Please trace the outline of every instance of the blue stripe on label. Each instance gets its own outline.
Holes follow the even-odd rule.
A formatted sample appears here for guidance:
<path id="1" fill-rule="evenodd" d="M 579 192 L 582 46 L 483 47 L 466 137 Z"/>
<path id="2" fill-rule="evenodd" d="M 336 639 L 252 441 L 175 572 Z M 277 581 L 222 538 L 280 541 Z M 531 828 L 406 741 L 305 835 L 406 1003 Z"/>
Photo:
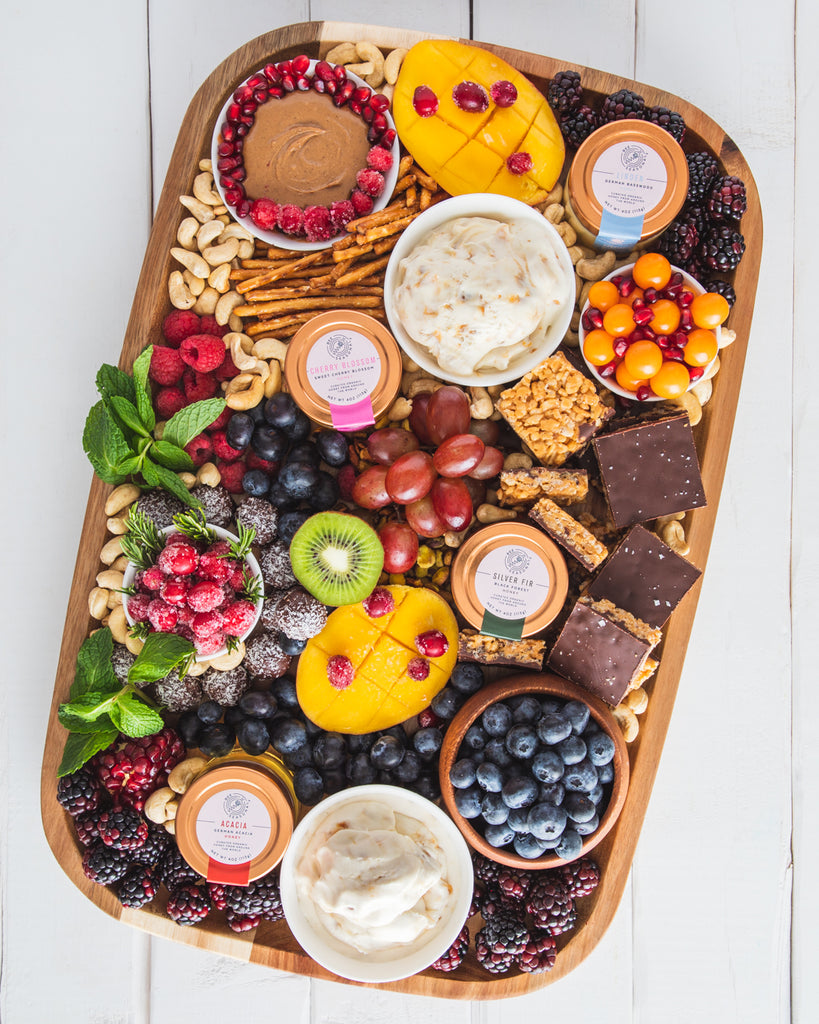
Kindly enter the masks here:
<path id="1" fill-rule="evenodd" d="M 599 232 L 595 240 L 596 245 L 605 248 L 630 250 L 640 239 L 642 234 L 644 219 L 642 215 L 628 217 L 612 213 L 604 208 L 602 212 L 601 221 Z"/>

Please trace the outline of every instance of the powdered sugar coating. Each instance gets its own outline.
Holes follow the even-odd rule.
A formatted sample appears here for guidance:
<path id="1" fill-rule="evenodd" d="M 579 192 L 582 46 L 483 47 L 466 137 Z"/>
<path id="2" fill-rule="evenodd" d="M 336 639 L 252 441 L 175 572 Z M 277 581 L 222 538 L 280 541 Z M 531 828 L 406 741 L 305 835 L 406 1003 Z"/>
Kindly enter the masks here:
<path id="1" fill-rule="evenodd" d="M 172 525 L 174 516 L 185 511 L 186 507 L 178 498 L 166 491 L 157 489 L 145 493 L 137 500 L 136 505 L 137 510 L 144 514 L 159 528 L 167 527 Z"/>
<path id="2" fill-rule="evenodd" d="M 135 660 L 135 656 L 122 644 L 114 643 L 111 663 L 118 680 L 124 685 L 127 681 L 128 673 Z"/>
<path id="3" fill-rule="evenodd" d="M 294 640 L 307 640 L 317 635 L 323 629 L 327 619 L 327 607 L 316 598 L 300 587 L 295 587 L 286 594 L 275 609 L 275 621 L 278 628 L 287 637 Z"/>

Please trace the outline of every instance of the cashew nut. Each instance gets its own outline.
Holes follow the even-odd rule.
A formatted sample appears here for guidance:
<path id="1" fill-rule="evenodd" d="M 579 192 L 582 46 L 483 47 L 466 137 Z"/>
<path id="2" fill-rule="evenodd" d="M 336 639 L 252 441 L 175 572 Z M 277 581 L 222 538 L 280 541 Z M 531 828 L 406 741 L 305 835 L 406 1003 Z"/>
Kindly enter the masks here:
<path id="1" fill-rule="evenodd" d="M 441 382 L 428 377 L 419 377 L 411 381 L 405 391 L 406 397 L 410 399 L 421 393 L 433 393 L 444 386 Z"/>
<path id="2" fill-rule="evenodd" d="M 612 712 L 623 734 L 624 739 L 628 743 L 633 741 L 637 736 L 639 732 L 639 723 L 635 714 L 630 707 L 621 704 L 614 708 Z"/>
<path id="3" fill-rule="evenodd" d="M 490 418 L 494 409 L 493 401 L 486 389 L 481 387 L 469 387 L 468 389 L 471 399 L 469 409 L 471 417 L 477 420 L 481 420 Z"/>
<path id="4" fill-rule="evenodd" d="M 207 762 L 205 758 L 200 756 L 191 756 L 178 763 L 171 771 L 168 776 L 168 787 L 179 795 L 184 794 L 196 776 L 205 766 Z"/>
<path id="5" fill-rule="evenodd" d="M 214 207 L 221 204 L 221 198 L 217 192 L 213 189 L 213 177 L 211 172 L 206 171 L 197 175 L 193 184 L 193 192 L 195 197 L 201 202 L 209 206 Z"/>
<path id="6" fill-rule="evenodd" d="M 174 271 L 169 275 L 168 284 L 169 297 L 172 305 L 177 309 L 190 309 L 196 300 L 186 284 L 180 271 Z"/>
<path id="7" fill-rule="evenodd" d="M 243 239 L 239 239 L 239 246 L 237 254 L 238 258 L 243 260 L 252 258 L 255 250 L 254 244 L 251 240 Z"/>
<path id="8" fill-rule="evenodd" d="M 210 659 L 208 663 L 209 666 L 219 671 L 228 671 L 238 666 L 243 661 L 245 653 L 245 646 L 244 642 L 240 642 L 233 651 L 228 652 L 223 655 Z"/>
<path id="9" fill-rule="evenodd" d="M 547 203 L 561 203 L 563 199 L 563 186 L 558 181 L 554 186 L 545 199 Z"/>
<path id="10" fill-rule="evenodd" d="M 736 331 L 722 327 L 720 333 L 719 348 L 721 349 L 726 347 L 733 343 L 736 339 Z"/>
<path id="11" fill-rule="evenodd" d="M 559 203 L 550 203 L 543 212 L 544 218 L 554 225 L 556 225 L 564 219 L 565 213 L 565 209 L 563 205 Z"/>
<path id="12" fill-rule="evenodd" d="M 716 375 L 720 367 L 720 360 L 718 354 L 709 366 L 705 370 L 698 383 L 709 381 Z M 691 389 L 696 393 L 696 387 Z"/>
<path id="13" fill-rule="evenodd" d="M 264 396 L 264 383 L 258 374 L 242 373 L 230 381 L 226 393 L 226 405 L 236 411 L 245 411 L 255 407 L 261 402 Z"/>
<path id="14" fill-rule="evenodd" d="M 176 816 L 178 805 L 177 794 L 167 785 L 152 792 L 145 802 L 143 812 L 149 820 L 157 824 L 163 824 L 167 821 L 173 820 Z"/>
<path id="15" fill-rule="evenodd" d="M 577 239 L 577 235 L 575 230 L 568 221 L 564 220 L 555 226 L 559 234 L 567 248 L 575 245 Z"/>
<path id="16" fill-rule="evenodd" d="M 357 49 L 355 44 L 351 42 L 343 42 L 332 48 L 326 55 L 324 59 L 330 63 L 341 64 L 345 64 L 357 58 Z"/>
<path id="17" fill-rule="evenodd" d="M 219 242 L 224 242 L 231 238 L 253 242 L 253 237 L 243 226 L 237 223 L 233 222 L 224 227 L 219 237 Z"/>
<path id="18" fill-rule="evenodd" d="M 114 589 L 121 590 L 123 586 L 124 577 L 123 573 L 110 569 L 101 571 L 97 574 L 96 579 L 97 586 L 109 590 Z"/>
<path id="19" fill-rule="evenodd" d="M 408 51 L 404 48 L 399 47 L 391 51 L 384 60 L 384 78 L 387 83 L 393 85 L 396 83 L 402 62 Z"/>
<path id="20" fill-rule="evenodd" d="M 196 238 L 196 244 L 201 252 L 215 241 L 222 234 L 224 227 L 219 220 L 215 219 L 197 227 Z"/>
<path id="21" fill-rule="evenodd" d="M 212 161 L 211 159 L 206 157 L 199 160 L 198 167 L 200 171 L 208 171 L 212 173 L 213 170 Z"/>
<path id="22" fill-rule="evenodd" d="M 242 331 L 243 326 L 243 322 L 241 318 L 234 313 L 231 313 L 228 319 L 227 324 L 230 330 L 236 332 Z"/>
<path id="23" fill-rule="evenodd" d="M 108 591 L 107 605 L 108 609 L 112 610 L 117 606 L 123 604 L 123 596 L 119 591 Z"/>
<path id="24" fill-rule="evenodd" d="M 568 247 L 568 251 L 572 264 L 576 266 L 579 261 L 583 259 L 585 255 L 583 249 L 576 244 Z"/>
<path id="25" fill-rule="evenodd" d="M 141 639 L 134 636 L 129 632 L 125 642 L 126 649 L 135 656 L 138 656 L 141 652 L 144 646 L 144 641 Z"/>
<path id="26" fill-rule="evenodd" d="M 229 263 L 224 263 L 213 270 L 208 278 L 208 284 L 216 290 L 221 296 L 229 291 L 230 287 L 230 275 L 231 267 Z"/>
<path id="27" fill-rule="evenodd" d="M 696 426 L 700 421 L 702 417 L 702 407 L 696 396 L 690 390 L 673 399 L 673 403 L 685 411 L 688 415 L 691 427 Z"/>
<path id="28" fill-rule="evenodd" d="M 616 260 L 616 256 L 614 252 L 609 250 L 593 258 L 585 258 L 578 261 L 576 265 L 576 272 L 578 276 L 584 280 L 591 281 L 596 281 L 600 280 L 606 276 L 613 270 Z"/>
<path id="29" fill-rule="evenodd" d="M 686 539 L 684 529 L 680 522 L 676 521 L 672 521 L 663 526 L 660 532 L 661 537 L 670 548 L 682 556 L 687 555 L 690 551 L 690 547 Z"/>
<path id="30" fill-rule="evenodd" d="M 113 516 L 108 518 L 106 524 L 108 532 L 115 535 L 122 535 L 128 532 L 128 526 L 124 517 L 119 517 Z"/>
<path id="31" fill-rule="evenodd" d="M 228 263 L 237 255 L 239 247 L 239 240 L 234 238 L 229 238 L 223 243 L 213 246 L 206 247 L 202 249 L 202 256 L 212 268 L 224 263 Z"/>
<path id="32" fill-rule="evenodd" d="M 375 64 L 371 61 L 368 61 L 360 63 L 353 63 L 346 65 L 346 69 L 350 72 L 360 77 L 366 78 L 367 75 L 372 75 L 375 69 Z"/>
<path id="33" fill-rule="evenodd" d="M 184 195 L 180 197 L 180 203 L 193 214 L 193 215 L 200 223 L 204 223 L 213 220 L 215 215 L 213 208 L 209 205 L 192 196 Z"/>
<path id="34" fill-rule="evenodd" d="M 648 703 L 648 696 L 646 692 L 641 686 L 628 692 L 622 702 L 636 715 L 642 714 L 647 709 Z"/>
<path id="35" fill-rule="evenodd" d="M 286 357 L 288 347 L 286 343 L 276 338 L 269 337 L 255 341 L 252 351 L 258 359 L 275 359 L 283 363 Z"/>
<path id="36" fill-rule="evenodd" d="M 189 217 L 182 220 L 177 233 L 177 240 L 182 247 L 189 250 L 194 250 L 196 246 L 196 234 L 200 227 L 199 222 L 193 217 Z"/>
<path id="37" fill-rule="evenodd" d="M 197 483 L 195 473 L 183 471 L 178 473 L 177 476 L 186 488 L 187 490 L 191 490 Z"/>
<path id="38" fill-rule="evenodd" d="M 206 286 L 206 281 L 195 275 L 189 270 L 185 269 L 182 273 L 183 280 L 192 295 L 197 299 L 202 293 Z"/>
<path id="39" fill-rule="evenodd" d="M 250 371 L 255 368 L 257 360 L 252 354 L 253 342 L 251 338 L 244 334 L 235 332 L 230 332 L 223 337 L 225 345 L 229 348 L 234 365 L 240 370 Z"/>
<path id="40" fill-rule="evenodd" d="M 276 359 L 271 359 L 267 365 L 268 371 L 266 379 L 263 376 L 264 390 L 264 397 L 269 398 L 281 391 L 282 387 L 282 370 L 281 365 Z"/>
<path id="41" fill-rule="evenodd" d="M 210 272 L 210 268 L 207 262 L 198 253 L 192 252 L 182 248 L 174 247 L 170 250 L 171 256 L 197 277 L 206 279 Z"/>
<path id="42" fill-rule="evenodd" d="M 216 487 L 221 483 L 221 474 L 217 466 L 211 462 L 207 462 L 198 468 L 196 476 L 197 482 L 206 486 Z"/>
<path id="43" fill-rule="evenodd" d="M 110 566 L 123 552 L 121 537 L 116 535 L 104 545 L 100 553 L 100 561 L 104 564 Z"/>
<path id="44" fill-rule="evenodd" d="M 223 326 L 227 324 L 234 309 L 243 303 L 243 297 L 236 292 L 231 290 L 222 295 L 215 306 L 214 315 L 218 325 Z"/>
<path id="45" fill-rule="evenodd" d="M 89 612 L 92 618 L 99 620 L 103 619 L 108 611 L 108 591 L 99 587 L 95 587 L 89 592 L 88 601 Z"/>
<path id="46" fill-rule="evenodd" d="M 712 396 L 713 386 L 712 381 L 709 377 L 696 383 L 692 388 L 692 392 L 697 398 L 700 403 L 701 407 L 705 406 Z"/>
<path id="47" fill-rule="evenodd" d="M 494 505 L 486 503 L 480 505 L 476 511 L 475 515 L 479 522 L 483 524 L 487 524 L 515 519 L 517 514 L 514 510 L 502 509 Z"/>
<path id="48" fill-rule="evenodd" d="M 118 643 L 125 644 L 128 636 L 128 632 L 129 628 L 125 614 L 124 607 L 121 605 L 114 608 L 111 612 L 107 624 L 112 634 L 114 640 Z"/>
<path id="49" fill-rule="evenodd" d="M 133 503 L 140 495 L 140 488 L 134 484 L 126 483 L 118 486 L 112 491 L 105 503 L 104 511 L 107 516 L 113 516 L 122 511 Z"/>
<path id="50" fill-rule="evenodd" d="M 366 84 L 373 88 L 378 88 L 384 81 L 384 73 L 385 59 L 380 49 L 372 43 L 368 42 L 360 42 L 356 44 L 356 50 L 358 58 L 363 61 L 372 62 L 373 66 L 372 72 L 365 77 Z"/>
<path id="51" fill-rule="evenodd" d="M 208 286 L 203 291 L 193 306 L 193 311 L 199 315 L 213 315 L 216 305 L 220 296 L 218 291 L 214 288 Z"/>

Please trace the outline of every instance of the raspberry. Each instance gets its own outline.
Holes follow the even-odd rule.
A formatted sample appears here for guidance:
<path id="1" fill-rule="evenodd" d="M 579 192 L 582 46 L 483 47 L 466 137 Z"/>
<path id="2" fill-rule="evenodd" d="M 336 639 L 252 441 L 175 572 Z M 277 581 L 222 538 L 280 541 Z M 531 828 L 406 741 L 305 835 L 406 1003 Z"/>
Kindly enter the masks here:
<path id="1" fill-rule="evenodd" d="M 356 182 L 359 188 L 362 192 L 371 197 L 376 198 L 382 195 L 385 187 L 385 181 L 383 176 L 380 172 L 370 169 L 362 169 L 356 175 Z"/>
<path id="2" fill-rule="evenodd" d="M 392 593 L 384 587 L 377 587 L 362 603 L 364 609 L 368 616 L 374 618 L 378 618 L 393 611 L 395 607 L 395 602 Z"/>
<path id="3" fill-rule="evenodd" d="M 177 412 L 189 404 L 188 398 L 178 387 L 167 387 L 160 390 L 157 394 L 155 400 L 155 409 L 160 419 L 165 420 L 169 419 Z"/>
<path id="4" fill-rule="evenodd" d="M 259 469 L 267 473 L 272 473 L 279 468 L 279 462 L 262 459 L 256 453 L 251 450 L 247 450 L 245 458 L 246 465 L 248 469 Z"/>
<path id="5" fill-rule="evenodd" d="M 221 483 L 231 494 L 239 494 L 243 493 L 242 479 L 246 470 L 245 464 L 241 461 L 237 461 L 229 463 L 218 461 L 217 465 L 221 475 Z"/>
<path id="6" fill-rule="evenodd" d="M 220 629 L 206 637 L 197 637 L 194 633 L 192 640 L 198 655 L 205 658 L 214 656 L 223 651 L 225 644 L 225 635 Z"/>
<path id="7" fill-rule="evenodd" d="M 238 600 L 228 606 L 223 613 L 223 631 L 229 636 L 239 636 L 249 630 L 255 617 L 255 607 L 250 601 Z"/>
<path id="8" fill-rule="evenodd" d="M 214 454 L 220 459 L 226 462 L 232 462 L 242 456 L 242 450 L 234 448 L 227 442 L 225 432 L 221 430 L 215 430 L 211 429 L 211 440 Z"/>
<path id="9" fill-rule="evenodd" d="M 213 374 L 201 374 L 189 368 L 183 373 L 183 387 L 186 398 L 186 404 L 208 399 L 216 396 L 218 389 L 218 384 Z"/>
<path id="10" fill-rule="evenodd" d="M 293 204 L 285 204 L 280 207 L 278 221 L 279 227 L 282 232 L 289 235 L 297 236 L 304 234 L 303 215 L 301 209 Z"/>
<path id="11" fill-rule="evenodd" d="M 358 189 L 354 189 L 350 198 L 357 216 L 364 216 L 370 213 L 373 208 L 373 201 L 371 197 Z"/>
<path id="12" fill-rule="evenodd" d="M 230 331 L 228 325 L 219 325 L 213 315 L 205 315 L 201 317 L 199 333 L 210 335 L 222 338 Z"/>
<path id="13" fill-rule="evenodd" d="M 222 614 L 216 609 L 195 614 L 191 625 L 194 635 L 199 639 L 211 636 L 222 628 L 223 618 Z"/>
<path id="14" fill-rule="evenodd" d="M 531 171 L 533 164 L 532 157 L 527 152 L 519 151 L 510 155 L 507 159 L 506 164 L 510 172 L 517 175 L 521 175 Z"/>
<path id="15" fill-rule="evenodd" d="M 280 209 L 278 204 L 266 198 L 261 198 L 256 200 L 251 204 L 250 215 L 255 226 L 262 230 L 269 231 L 276 231 L 278 226 L 278 221 Z"/>
<path id="16" fill-rule="evenodd" d="M 194 547 L 189 544 L 173 544 L 164 548 L 159 554 L 156 565 L 167 575 L 189 575 L 195 571 L 198 563 L 198 555 Z"/>
<path id="17" fill-rule="evenodd" d="M 152 566 L 147 569 L 137 576 L 138 585 L 142 590 L 151 592 L 160 590 L 166 576 L 158 566 Z"/>
<path id="18" fill-rule="evenodd" d="M 197 334 L 183 340 L 180 346 L 180 353 L 182 360 L 200 374 L 207 374 L 219 367 L 224 361 L 226 349 L 224 343 L 220 337 L 206 334 Z"/>
<path id="19" fill-rule="evenodd" d="M 174 310 L 164 320 L 162 326 L 162 333 L 170 346 L 177 348 L 184 339 L 198 333 L 200 329 L 200 319 L 198 315 L 189 310 Z"/>
<path id="20" fill-rule="evenodd" d="M 410 660 L 407 666 L 407 674 L 412 680 L 421 681 L 428 678 L 430 670 L 429 662 L 425 658 L 417 657 Z"/>
<path id="21" fill-rule="evenodd" d="M 188 606 L 196 612 L 208 612 L 220 606 L 224 599 L 224 593 L 220 585 L 211 581 L 202 581 L 191 587 L 187 595 Z"/>
<path id="22" fill-rule="evenodd" d="M 304 214 L 304 225 L 308 241 L 327 241 L 335 234 L 330 213 L 326 206 L 315 205 L 306 207 Z"/>
<path id="23" fill-rule="evenodd" d="M 177 384 L 181 378 L 184 370 L 184 364 L 177 349 L 165 346 L 154 346 L 151 357 L 149 372 L 150 379 L 163 386 L 168 386 Z"/>
<path id="24" fill-rule="evenodd" d="M 355 208 L 350 200 L 339 201 L 332 203 L 330 207 L 330 216 L 336 233 L 339 233 L 345 229 L 347 224 L 356 217 L 356 213 Z"/>
<path id="25" fill-rule="evenodd" d="M 218 381 L 229 380 L 238 375 L 239 371 L 233 360 L 229 349 L 226 349 L 223 362 L 213 371 L 214 375 Z"/>
<path id="26" fill-rule="evenodd" d="M 515 85 L 507 80 L 499 80 L 492 84 L 490 92 L 491 96 L 496 105 L 503 108 L 511 107 L 517 99 L 518 93 Z"/>
<path id="27" fill-rule="evenodd" d="M 390 170 L 393 165 L 393 158 L 390 152 L 382 147 L 374 146 L 367 155 L 366 160 L 367 166 L 374 170 L 384 173 Z"/>
<path id="28" fill-rule="evenodd" d="M 346 656 L 340 655 L 334 655 L 329 660 L 327 666 L 327 676 L 333 687 L 342 691 L 352 683 L 354 676 L 354 670 L 351 661 Z"/>
<path id="29" fill-rule="evenodd" d="M 198 435 L 194 438 L 185 446 L 185 450 L 192 460 L 195 467 L 199 467 L 210 460 L 213 453 L 212 445 L 210 437 L 203 433 Z"/>
<path id="30" fill-rule="evenodd" d="M 415 646 L 419 653 L 428 657 L 440 657 L 447 652 L 449 645 L 448 639 L 440 630 L 430 630 L 419 634 L 415 638 Z"/>
<path id="31" fill-rule="evenodd" d="M 160 598 L 156 598 L 150 602 L 148 609 L 148 619 L 154 629 L 160 632 L 171 632 L 177 624 L 178 615 L 176 610 Z"/>

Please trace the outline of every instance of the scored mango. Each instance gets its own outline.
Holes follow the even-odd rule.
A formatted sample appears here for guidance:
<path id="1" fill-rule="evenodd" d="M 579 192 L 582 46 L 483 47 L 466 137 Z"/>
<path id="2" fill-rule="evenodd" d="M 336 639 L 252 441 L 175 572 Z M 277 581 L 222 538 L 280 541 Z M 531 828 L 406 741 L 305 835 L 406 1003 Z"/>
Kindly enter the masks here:
<path id="1" fill-rule="evenodd" d="M 418 164 L 452 195 L 480 192 L 498 193 L 531 203 L 551 190 L 560 175 L 565 155 L 564 142 L 556 120 L 544 96 L 516 69 L 489 51 L 452 40 L 426 40 L 413 45 L 404 59 L 393 97 L 393 116 L 401 140 Z M 488 100 L 485 110 L 464 110 L 455 103 L 452 91 L 463 82 L 476 82 L 484 91 Z M 437 111 L 429 116 L 420 116 L 412 103 L 416 91 L 421 85 L 431 89 L 438 101 Z M 518 94 L 511 106 L 499 106 L 492 98 L 492 85 L 504 81 L 512 83 Z M 514 174 L 506 162 L 515 153 L 529 154 L 532 169 Z"/>

